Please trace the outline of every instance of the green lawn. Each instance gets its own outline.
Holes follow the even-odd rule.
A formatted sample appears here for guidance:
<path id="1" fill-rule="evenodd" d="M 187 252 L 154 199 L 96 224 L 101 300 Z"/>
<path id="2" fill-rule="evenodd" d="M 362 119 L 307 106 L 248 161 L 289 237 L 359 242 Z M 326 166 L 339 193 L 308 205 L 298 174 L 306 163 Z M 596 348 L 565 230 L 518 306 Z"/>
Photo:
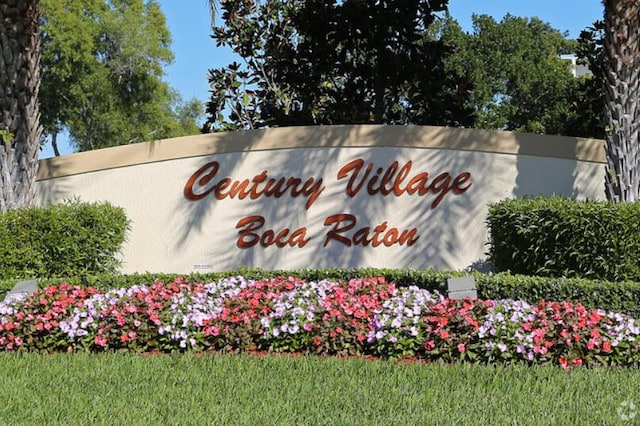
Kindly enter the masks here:
<path id="1" fill-rule="evenodd" d="M 636 369 L 577 369 L 566 372 L 556 367 L 489 367 L 462 365 L 438 365 L 394 364 L 390 362 L 306 357 L 272 357 L 211 355 L 141 356 L 126 354 L 89 355 L 21 355 L 3 353 L 0 357 L 0 423 L 8 425 L 86 425 L 90 424 L 139 425 L 165 424 L 186 425 L 393 425 L 529 425 L 555 424 L 566 425 L 640 424 L 640 371 Z M 635 420 L 624 421 L 616 412 L 624 400 L 636 404 L 639 412 Z"/>

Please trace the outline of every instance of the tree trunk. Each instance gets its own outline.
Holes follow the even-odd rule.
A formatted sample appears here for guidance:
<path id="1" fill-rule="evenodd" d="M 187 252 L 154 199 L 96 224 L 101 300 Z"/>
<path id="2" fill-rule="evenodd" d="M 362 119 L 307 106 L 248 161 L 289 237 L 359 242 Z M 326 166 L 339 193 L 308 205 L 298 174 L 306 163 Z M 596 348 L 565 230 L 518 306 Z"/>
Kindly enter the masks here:
<path id="1" fill-rule="evenodd" d="M 613 201 L 640 201 L 640 154 L 639 137 L 640 115 L 639 104 L 640 90 L 640 3 L 636 0 L 604 0 L 605 12 L 604 64 L 605 74 L 605 111 L 607 164 L 605 180 L 607 198 Z"/>
<path id="2" fill-rule="evenodd" d="M 0 144 L 0 211 L 4 212 L 10 208 L 21 208 L 30 205 L 35 197 L 35 181 L 37 172 L 40 138 L 42 131 L 38 104 L 40 47 L 38 0 L 0 0 L 0 129 L 8 134 Z"/>
<path id="3" fill-rule="evenodd" d="M 51 142 L 54 153 L 55 158 L 56 157 L 60 156 L 60 154 L 57 143 L 57 138 L 58 132 L 56 131 L 51 134 L 52 141 L 51 139 Z"/>

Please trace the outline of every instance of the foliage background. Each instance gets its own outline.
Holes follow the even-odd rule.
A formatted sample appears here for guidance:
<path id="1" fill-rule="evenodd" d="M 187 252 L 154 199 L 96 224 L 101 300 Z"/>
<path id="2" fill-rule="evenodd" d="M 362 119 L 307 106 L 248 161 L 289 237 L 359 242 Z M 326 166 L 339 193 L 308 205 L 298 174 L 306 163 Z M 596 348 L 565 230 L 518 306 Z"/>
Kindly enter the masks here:
<path id="1" fill-rule="evenodd" d="M 184 103 L 178 93 L 163 80 L 165 67 L 173 61 L 174 56 L 171 50 L 171 35 L 158 2 L 150 0 L 43 0 L 40 5 L 43 16 L 41 28 L 42 44 L 42 79 L 40 99 L 45 138 L 50 137 L 56 149 L 58 133 L 68 131 L 71 145 L 79 151 L 198 133 L 199 129 L 197 122 L 203 111 L 202 103 L 195 98 Z"/>

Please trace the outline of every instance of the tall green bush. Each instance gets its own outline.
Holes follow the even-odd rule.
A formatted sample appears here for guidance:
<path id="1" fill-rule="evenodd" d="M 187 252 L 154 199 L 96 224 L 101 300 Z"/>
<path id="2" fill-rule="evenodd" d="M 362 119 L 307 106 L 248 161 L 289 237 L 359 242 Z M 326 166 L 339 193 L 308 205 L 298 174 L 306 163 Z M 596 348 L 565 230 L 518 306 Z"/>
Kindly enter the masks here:
<path id="1" fill-rule="evenodd" d="M 106 203 L 83 203 L 76 201 L 64 204 L 38 208 L 15 210 L 0 215 L 0 279 L 11 279 L 77 276 L 88 273 L 107 273 L 116 271 L 121 263 L 117 256 L 120 249 L 125 240 L 125 234 L 129 227 L 129 222 L 123 209 Z"/>
<path id="2" fill-rule="evenodd" d="M 489 240 L 489 258 L 495 271 L 509 271 L 516 274 L 535 275 L 553 277 L 578 277 L 614 281 L 640 281 L 640 204 L 585 201 L 577 201 L 555 196 L 526 199 L 505 200 L 490 206 L 487 222 L 490 231 Z"/>

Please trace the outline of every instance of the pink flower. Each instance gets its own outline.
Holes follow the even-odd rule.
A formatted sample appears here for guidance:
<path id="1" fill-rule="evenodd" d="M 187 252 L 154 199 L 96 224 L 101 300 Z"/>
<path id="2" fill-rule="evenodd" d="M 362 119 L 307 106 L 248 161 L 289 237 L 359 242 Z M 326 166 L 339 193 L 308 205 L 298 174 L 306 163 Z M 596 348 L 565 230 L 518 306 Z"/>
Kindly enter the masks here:
<path id="1" fill-rule="evenodd" d="M 533 349 L 534 352 L 539 354 L 544 355 L 548 352 L 548 349 L 544 346 L 534 346 Z"/>
<path id="2" fill-rule="evenodd" d="M 94 339 L 94 344 L 98 346 L 105 347 L 107 346 L 107 339 L 102 336 L 96 336 Z"/>
<path id="3" fill-rule="evenodd" d="M 464 344 L 462 343 L 461 343 L 457 345 L 457 348 L 460 353 L 464 352 L 465 350 L 466 349 Z"/>

